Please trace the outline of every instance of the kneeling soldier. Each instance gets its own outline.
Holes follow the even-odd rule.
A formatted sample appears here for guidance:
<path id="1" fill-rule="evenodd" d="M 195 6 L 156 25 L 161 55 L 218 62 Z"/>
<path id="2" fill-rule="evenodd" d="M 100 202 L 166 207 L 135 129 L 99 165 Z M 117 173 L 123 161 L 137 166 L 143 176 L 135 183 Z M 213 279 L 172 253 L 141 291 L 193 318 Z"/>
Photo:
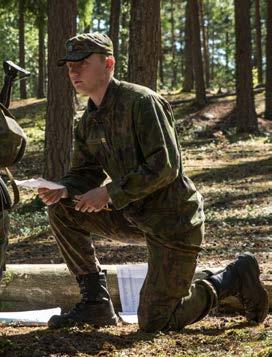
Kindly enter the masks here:
<path id="1" fill-rule="evenodd" d="M 53 328 L 88 323 L 98 326 L 116 323 L 117 319 L 109 295 L 104 274 L 97 259 L 89 233 L 115 239 L 145 239 L 148 249 L 148 272 L 141 292 L 138 313 L 139 325 L 142 330 L 153 331 L 173 329 L 177 330 L 202 318 L 218 303 L 218 299 L 231 295 L 237 295 L 243 303 L 247 319 L 262 322 L 266 316 L 268 308 L 268 296 L 259 279 L 260 271 L 254 256 L 247 254 L 242 255 L 224 270 L 213 275 L 209 274 L 205 280 L 192 281 L 204 232 L 203 199 L 192 182 L 183 172 L 180 150 L 174 124 L 173 114 L 167 101 L 150 89 L 142 86 L 117 80 L 113 77 L 115 60 L 111 41 L 107 36 L 92 32 L 72 38 L 66 43 L 67 55 L 57 63 L 67 65 L 71 82 L 77 91 L 89 97 L 88 106 L 76 129 L 72 168 L 60 181 L 66 189 L 56 190 L 39 189 L 39 194 L 43 201 L 49 205 L 49 219 L 62 255 L 71 271 L 76 277 L 81 290 L 82 300 L 70 312 L 50 318 L 49 326 Z M 104 184 L 107 174 L 112 181 Z M 112 210 L 105 210 L 109 205 Z"/>

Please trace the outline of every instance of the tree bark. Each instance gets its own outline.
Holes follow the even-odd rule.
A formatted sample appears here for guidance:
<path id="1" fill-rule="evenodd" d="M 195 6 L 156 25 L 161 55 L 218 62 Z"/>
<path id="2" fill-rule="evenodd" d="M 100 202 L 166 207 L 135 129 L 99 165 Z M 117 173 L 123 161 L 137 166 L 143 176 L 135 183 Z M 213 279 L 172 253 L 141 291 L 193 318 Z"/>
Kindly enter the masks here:
<path id="1" fill-rule="evenodd" d="M 215 69 L 215 63 L 214 59 L 215 51 L 215 31 L 214 26 L 215 25 L 211 24 L 210 29 L 210 36 L 209 36 L 211 43 L 210 63 L 210 80 L 212 80 L 214 79 Z"/>
<path id="2" fill-rule="evenodd" d="M 68 2 L 65 0 L 48 0 L 48 93 L 47 116 L 45 134 L 45 158 L 44 177 L 51 180 L 56 180 L 63 176 L 69 167 L 71 154 L 73 121 L 74 111 L 73 94 L 73 90 L 68 77 L 66 66 L 61 67 L 57 67 L 56 63 L 58 59 L 64 56 L 64 42 L 69 38 L 75 35 L 76 31 L 76 15 L 77 11 L 76 0 L 71 0 Z"/>
<path id="3" fill-rule="evenodd" d="M 157 74 L 159 54 L 160 49 L 159 46 L 160 40 L 159 38 L 160 32 L 159 28 L 160 24 L 160 0 L 152 0 L 148 1 L 142 0 L 131 0 L 131 14 L 130 25 L 129 48 L 128 75 L 128 80 L 132 82 L 144 85 L 156 90 L 157 80 Z"/>
<path id="4" fill-rule="evenodd" d="M 262 59 L 262 44 L 261 37 L 262 39 L 261 29 L 260 10 L 260 2 L 261 1 L 257 0 L 255 2 L 255 16 L 256 26 L 255 24 L 256 30 L 256 61 L 258 73 L 258 83 L 262 83 L 263 81 Z"/>
<path id="5" fill-rule="evenodd" d="M 119 31 L 120 17 L 121 1 L 119 0 L 111 0 L 110 19 L 109 37 L 110 37 L 113 43 L 114 50 L 114 54 L 116 61 L 115 69 L 115 73 L 118 74 L 118 69 L 119 43 Z"/>
<path id="6" fill-rule="evenodd" d="M 162 30 L 161 26 L 161 22 L 160 20 L 159 31 L 160 31 L 159 36 L 160 43 L 159 46 L 160 50 L 159 57 L 159 73 L 160 83 L 163 87 L 164 83 L 164 60 L 163 45 Z"/>
<path id="7" fill-rule="evenodd" d="M 172 45 L 171 49 L 172 61 L 172 87 L 174 87 L 176 86 L 177 78 L 176 59 L 176 41 L 175 30 L 174 7 L 174 0 L 171 0 L 171 5 L 170 9 L 171 15 L 171 41 Z"/>
<path id="8" fill-rule="evenodd" d="M 225 54 L 226 70 L 228 71 L 229 67 L 229 50 L 228 52 L 229 44 L 229 33 L 230 32 L 226 31 L 225 36 L 225 41 L 226 45 Z"/>
<path id="9" fill-rule="evenodd" d="M 128 58 L 128 54 L 129 50 L 128 51 L 129 23 L 130 12 L 129 8 L 130 4 L 130 0 L 122 0 L 121 22 L 120 36 L 121 44 L 120 42 L 119 55 L 119 65 L 118 72 L 119 78 L 123 80 L 127 80 L 128 75 L 127 72 Z"/>
<path id="10" fill-rule="evenodd" d="M 205 87 L 203 71 L 203 63 L 201 49 L 200 31 L 199 16 L 199 12 L 198 1 L 189 1 L 190 7 L 190 13 L 192 29 L 192 54 L 194 74 L 195 81 L 196 97 L 196 101 L 199 106 L 204 106 L 207 102 L 205 90 Z"/>
<path id="11" fill-rule="evenodd" d="M 25 25 L 24 16 L 25 4 L 25 0 L 19 0 L 18 5 L 18 12 L 19 18 L 18 18 L 19 38 L 19 65 L 23 68 L 25 68 Z M 23 99 L 27 99 L 26 82 L 27 81 L 23 80 L 21 81 L 20 82 L 20 98 Z"/>
<path id="12" fill-rule="evenodd" d="M 266 84 L 265 105 L 265 117 L 270 120 L 272 120 L 272 1 L 267 1 L 267 28 L 266 49 Z"/>
<path id="13" fill-rule="evenodd" d="M 42 14 L 38 19 L 38 26 L 39 46 L 39 58 L 38 62 L 39 67 L 38 72 L 38 81 L 37 94 L 37 98 L 44 98 L 45 96 L 44 89 L 45 75 L 44 77 L 45 59 L 45 34 L 44 32 L 45 28 L 45 24 L 44 17 Z"/>
<path id="14" fill-rule="evenodd" d="M 210 80 L 209 63 L 209 57 L 208 38 L 207 27 L 205 26 L 204 15 L 205 17 L 204 1 L 202 0 L 199 1 L 200 9 L 200 19 L 201 25 L 202 39 L 203 47 L 202 45 L 203 51 L 205 75 L 205 82 L 206 88 L 209 88 L 210 84 Z"/>
<path id="15" fill-rule="evenodd" d="M 252 70 L 251 53 L 252 55 L 251 40 L 250 13 L 250 0 L 235 0 L 235 21 L 236 43 L 236 90 L 237 94 L 236 103 L 236 122 L 237 132 L 256 132 L 258 129 L 258 125 L 255 107 L 253 89 Z"/>
<path id="16" fill-rule="evenodd" d="M 185 68 L 184 72 L 183 91 L 188 92 L 189 92 L 193 89 L 194 85 L 193 65 L 192 64 L 192 33 L 191 20 L 189 4 L 190 0 L 187 0 L 185 14 L 186 19 L 185 22 L 185 37 L 184 62 Z"/>

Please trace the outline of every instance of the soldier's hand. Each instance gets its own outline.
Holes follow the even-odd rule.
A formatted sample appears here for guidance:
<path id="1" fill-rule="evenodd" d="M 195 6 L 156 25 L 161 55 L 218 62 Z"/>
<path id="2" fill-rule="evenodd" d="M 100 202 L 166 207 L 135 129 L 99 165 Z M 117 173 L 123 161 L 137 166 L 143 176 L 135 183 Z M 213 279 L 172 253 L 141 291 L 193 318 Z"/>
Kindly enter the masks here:
<path id="1" fill-rule="evenodd" d="M 38 190 L 38 194 L 42 201 L 47 205 L 51 205 L 58 202 L 61 198 L 67 198 L 68 196 L 68 192 L 66 188 L 57 189 L 51 190 L 53 189 L 43 188 L 39 188 Z"/>
<path id="2" fill-rule="evenodd" d="M 82 195 L 76 195 L 75 198 L 78 202 L 76 203 L 75 208 L 78 211 L 91 213 L 92 212 L 98 212 L 102 210 L 103 208 L 107 207 L 108 202 L 109 204 L 110 197 L 105 186 L 103 187 L 99 187 L 91 190 Z"/>

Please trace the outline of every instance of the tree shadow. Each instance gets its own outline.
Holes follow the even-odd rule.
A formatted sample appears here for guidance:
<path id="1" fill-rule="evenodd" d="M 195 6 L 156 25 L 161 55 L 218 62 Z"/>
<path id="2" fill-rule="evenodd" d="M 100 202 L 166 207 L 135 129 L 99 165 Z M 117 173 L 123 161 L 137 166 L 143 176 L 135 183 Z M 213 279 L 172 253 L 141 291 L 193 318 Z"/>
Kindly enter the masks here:
<path id="1" fill-rule="evenodd" d="M 245 201 L 245 200 L 249 201 L 249 202 L 254 200 L 255 201 L 263 198 L 270 197 L 272 193 L 272 188 L 259 192 L 252 192 L 244 194 L 237 194 L 239 195 L 231 194 L 224 195 L 224 197 L 221 197 L 216 200 L 211 200 L 211 202 L 206 203 L 205 206 L 207 208 L 211 207 L 218 208 L 225 207 L 231 204 L 235 205 L 235 202 L 241 201 Z M 216 194 L 215 197 L 218 197 L 218 194 Z M 254 201 L 252 204 L 254 205 Z"/>
<path id="2" fill-rule="evenodd" d="M 75 327 L 69 329 L 65 328 L 58 330 L 42 329 L 38 329 L 25 334 L 22 329 L 22 334 L 18 334 L 10 336 L 0 337 L 0 356 L 11 357 L 50 356 L 56 353 L 58 356 L 63 355 L 72 356 L 84 354 L 90 355 L 109 356 L 118 351 L 125 349 L 132 348 L 139 342 L 153 342 L 158 335 L 151 333 L 145 333 L 140 331 L 126 332 L 120 332 L 120 334 L 112 333 L 106 329 L 96 329 L 89 327 L 83 329 Z"/>
<path id="3" fill-rule="evenodd" d="M 24 332 L 12 335 L 0 337 L 0 356 L 11 357 L 20 357 L 61 355 L 74 356 L 84 354 L 92 356 L 109 356 L 114 355 L 119 351 L 136 348 L 140 350 L 143 343 L 155 343 L 155 341 L 160 335 L 160 333 L 147 333 L 134 329 L 137 327 L 133 326 L 127 329 L 120 327 L 97 329 L 92 327 L 74 328 L 65 328 L 58 330 L 52 330 L 44 328 L 39 328 L 27 333 Z M 241 330 L 254 325 L 247 322 L 242 321 L 228 326 L 220 326 L 203 328 L 193 328 L 187 327 L 179 331 L 172 331 L 163 333 L 170 336 L 174 333 L 174 339 L 177 334 L 184 335 L 196 335 L 217 336 L 222 335 L 229 330 Z"/>
<path id="4" fill-rule="evenodd" d="M 43 100 L 39 100 L 15 107 L 13 106 L 12 105 L 10 109 L 12 113 L 20 123 L 20 119 L 25 118 L 25 117 L 33 119 L 33 118 L 36 114 L 45 113 L 46 107 L 46 101 L 45 99 Z M 31 121 L 30 121 L 23 127 L 27 127 L 30 126 Z"/>
<path id="5" fill-rule="evenodd" d="M 256 161 L 252 161 L 244 163 L 225 166 L 226 167 L 208 169 L 203 172 L 190 176 L 195 181 L 205 183 L 203 182 L 210 183 L 208 182 L 219 183 L 228 180 L 239 180 L 261 175 L 271 175 L 272 161 L 272 157 L 267 159 L 263 159 Z"/>

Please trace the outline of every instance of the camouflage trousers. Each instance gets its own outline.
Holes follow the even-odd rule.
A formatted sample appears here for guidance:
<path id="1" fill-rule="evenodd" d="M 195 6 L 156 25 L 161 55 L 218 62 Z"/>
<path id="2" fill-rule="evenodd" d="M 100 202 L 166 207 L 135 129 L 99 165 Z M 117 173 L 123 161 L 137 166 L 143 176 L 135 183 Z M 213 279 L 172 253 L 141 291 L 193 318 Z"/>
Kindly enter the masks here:
<path id="1" fill-rule="evenodd" d="M 100 271 L 100 266 L 91 237 L 91 234 L 113 239 L 127 241 L 139 241 L 145 238 L 148 250 L 148 272 L 140 294 L 140 301 L 138 311 L 138 319 L 140 328 L 145 331 L 178 330 L 202 318 L 215 306 L 217 299 L 215 290 L 209 282 L 202 280 L 192 282 L 197 262 L 197 253 L 195 249 L 180 248 L 179 244 L 174 245 L 175 240 L 169 241 L 160 239 L 159 235 L 148 234 L 137 227 L 137 222 L 128 220 L 123 212 L 113 209 L 109 211 L 104 210 L 97 213 L 82 213 L 74 210 L 70 200 L 62 200 L 49 208 L 49 220 L 61 253 L 70 271 L 76 275 L 80 275 Z M 188 234 L 202 236 L 203 232 L 203 226 L 198 226 Z"/>
<path id="2" fill-rule="evenodd" d="M 8 233 L 9 221 L 8 212 L 4 210 L 5 211 L 0 211 L 0 280 L 5 269 L 6 253 L 8 242 Z"/>

